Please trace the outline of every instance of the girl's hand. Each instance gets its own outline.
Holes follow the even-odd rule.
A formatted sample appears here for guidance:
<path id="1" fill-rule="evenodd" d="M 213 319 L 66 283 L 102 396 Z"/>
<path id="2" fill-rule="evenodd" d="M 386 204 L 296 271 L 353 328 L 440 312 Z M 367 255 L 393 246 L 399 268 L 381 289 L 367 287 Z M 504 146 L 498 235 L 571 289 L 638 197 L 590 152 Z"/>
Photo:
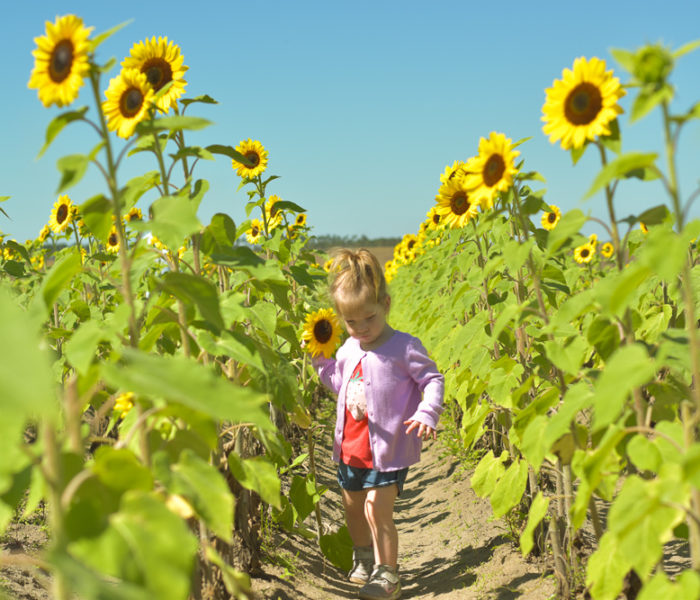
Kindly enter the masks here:
<path id="1" fill-rule="evenodd" d="M 431 437 L 435 440 L 437 439 L 437 433 L 434 429 L 429 426 L 418 421 L 412 420 L 404 421 L 404 425 L 407 425 L 406 434 L 408 434 L 415 429 L 417 429 L 417 436 L 427 440 Z"/>

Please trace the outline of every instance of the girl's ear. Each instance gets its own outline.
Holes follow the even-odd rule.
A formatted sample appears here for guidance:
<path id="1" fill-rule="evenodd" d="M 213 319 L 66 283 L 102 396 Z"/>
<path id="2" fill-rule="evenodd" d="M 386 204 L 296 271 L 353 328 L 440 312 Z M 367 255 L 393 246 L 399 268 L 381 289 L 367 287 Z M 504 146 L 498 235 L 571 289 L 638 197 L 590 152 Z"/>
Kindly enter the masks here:
<path id="1" fill-rule="evenodd" d="M 384 302 L 385 306 L 385 310 L 388 314 L 391 304 L 391 297 L 387 295 Z"/>

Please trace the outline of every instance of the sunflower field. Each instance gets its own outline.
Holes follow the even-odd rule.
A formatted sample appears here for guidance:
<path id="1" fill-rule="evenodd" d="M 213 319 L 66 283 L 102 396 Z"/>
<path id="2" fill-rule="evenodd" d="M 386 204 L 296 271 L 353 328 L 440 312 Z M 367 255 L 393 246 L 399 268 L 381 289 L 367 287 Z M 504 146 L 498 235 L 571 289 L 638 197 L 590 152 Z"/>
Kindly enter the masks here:
<path id="1" fill-rule="evenodd" d="M 316 483 L 314 460 L 320 392 L 308 355 L 333 353 L 343 334 L 325 295 L 328 264 L 307 246 L 310 232 L 305 209 L 274 194 L 277 176 L 267 174 L 268 152 L 258 140 L 195 147 L 186 135 L 211 123 L 190 113 L 202 104 L 217 104 L 209 95 L 187 98 L 184 58 L 176 42 L 160 37 L 134 43 L 118 74 L 106 82 L 115 61 L 98 62 L 99 45 L 122 27 L 97 35 L 75 15 L 47 22 L 45 34 L 37 38 L 29 84 L 44 105 L 67 108 L 48 123 L 42 153 L 60 136 L 81 125 L 95 131 L 95 146 L 59 159 L 58 198 L 39 237 L 23 244 L 0 235 L 0 338 L 0 390 L 5 408 L 0 431 L 0 532 L 14 519 L 46 507 L 50 542 L 40 555 L 21 559 L 46 575 L 54 599 L 249 598 L 253 573 L 261 561 L 261 528 L 270 524 L 318 543 L 330 561 L 346 568 L 352 548 L 346 530 L 322 522 L 323 487 Z M 426 220 L 399 243 L 385 269 L 394 300 L 390 324 L 421 337 L 446 377 L 446 414 L 459 432 L 459 446 L 481 456 L 470 485 L 517 529 L 522 552 L 550 556 L 562 599 L 588 592 L 595 600 L 615 599 L 634 580 L 642 598 L 700 598 L 700 344 L 697 331 L 700 288 L 697 245 L 700 223 L 687 218 L 700 189 L 682 197 L 676 170 L 678 137 L 685 124 L 700 117 L 700 102 L 679 114 L 671 113 L 673 64 L 700 42 L 673 51 L 657 45 L 613 54 L 630 81 L 623 85 L 601 58 L 579 59 L 546 91 L 543 132 L 577 162 L 586 151 L 600 154 L 601 168 L 587 195 L 605 193 L 608 240 L 580 234 L 587 218 L 579 209 L 564 213 L 545 199 L 542 174 L 524 169 L 527 145 L 494 131 L 479 141 L 476 155 L 446 168 Z M 200 161 L 224 160 L 233 185 L 247 192 L 246 221 L 238 224 L 223 212 L 202 223 L 197 210 L 210 185 L 194 173 Z M 633 90 L 631 121 L 661 112 L 665 155 L 623 151 L 618 117 L 626 90 Z M 629 178 L 661 180 L 667 195 L 655 208 L 622 218 L 615 211 L 615 189 Z M 664 544 L 679 537 L 690 547 L 690 567 L 671 579 L 663 570 Z M 68 193 L 90 168 L 103 174 L 104 189 L 77 204 Z M 154 169 L 124 181 L 122 167 L 134 155 L 150 160 Z M 81 93 L 91 98 L 92 106 L 76 107 Z"/>

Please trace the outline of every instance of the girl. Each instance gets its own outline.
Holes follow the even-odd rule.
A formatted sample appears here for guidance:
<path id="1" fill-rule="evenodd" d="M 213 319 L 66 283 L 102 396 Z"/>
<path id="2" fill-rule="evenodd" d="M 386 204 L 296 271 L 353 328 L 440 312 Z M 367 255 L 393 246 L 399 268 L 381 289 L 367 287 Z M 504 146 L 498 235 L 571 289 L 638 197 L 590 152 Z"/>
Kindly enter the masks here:
<path id="1" fill-rule="evenodd" d="M 322 382 L 338 395 L 333 458 L 338 464 L 338 480 L 341 487 L 348 529 L 353 542 L 353 566 L 348 578 L 353 582 L 364 584 L 359 593 L 361 599 L 395 599 L 401 597 L 401 587 L 397 571 L 398 535 L 393 519 L 394 502 L 402 490 L 409 466 L 419 461 L 422 439 L 436 438 L 436 425 L 443 408 L 444 379 L 418 339 L 406 333 L 393 330 L 386 321 L 391 303 L 382 269 L 376 257 L 364 248 L 355 252 L 346 249 L 338 251 L 331 267 L 330 294 L 350 336 L 337 352 L 335 359 L 315 358 L 313 364 Z"/>

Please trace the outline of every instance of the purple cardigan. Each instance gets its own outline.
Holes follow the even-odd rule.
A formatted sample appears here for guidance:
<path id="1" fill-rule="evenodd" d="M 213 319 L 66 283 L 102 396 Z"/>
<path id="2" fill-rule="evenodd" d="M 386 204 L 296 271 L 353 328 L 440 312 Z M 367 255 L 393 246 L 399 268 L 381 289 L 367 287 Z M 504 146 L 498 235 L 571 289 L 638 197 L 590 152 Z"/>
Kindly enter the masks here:
<path id="1" fill-rule="evenodd" d="M 428 355 L 420 340 L 406 333 L 395 331 L 390 339 L 376 349 L 369 351 L 362 350 L 359 341 L 351 337 L 338 349 L 335 359 L 315 358 L 313 364 L 322 382 L 334 392 L 338 394 L 336 423 L 333 452 L 333 460 L 339 463 L 345 416 L 345 391 L 347 383 L 359 361 L 362 365 L 369 421 L 369 436 L 374 468 L 380 471 L 390 471 L 404 468 L 419 461 L 422 443 L 415 429 L 407 436 L 404 421 L 415 420 L 435 428 L 443 408 L 444 378 Z"/>

